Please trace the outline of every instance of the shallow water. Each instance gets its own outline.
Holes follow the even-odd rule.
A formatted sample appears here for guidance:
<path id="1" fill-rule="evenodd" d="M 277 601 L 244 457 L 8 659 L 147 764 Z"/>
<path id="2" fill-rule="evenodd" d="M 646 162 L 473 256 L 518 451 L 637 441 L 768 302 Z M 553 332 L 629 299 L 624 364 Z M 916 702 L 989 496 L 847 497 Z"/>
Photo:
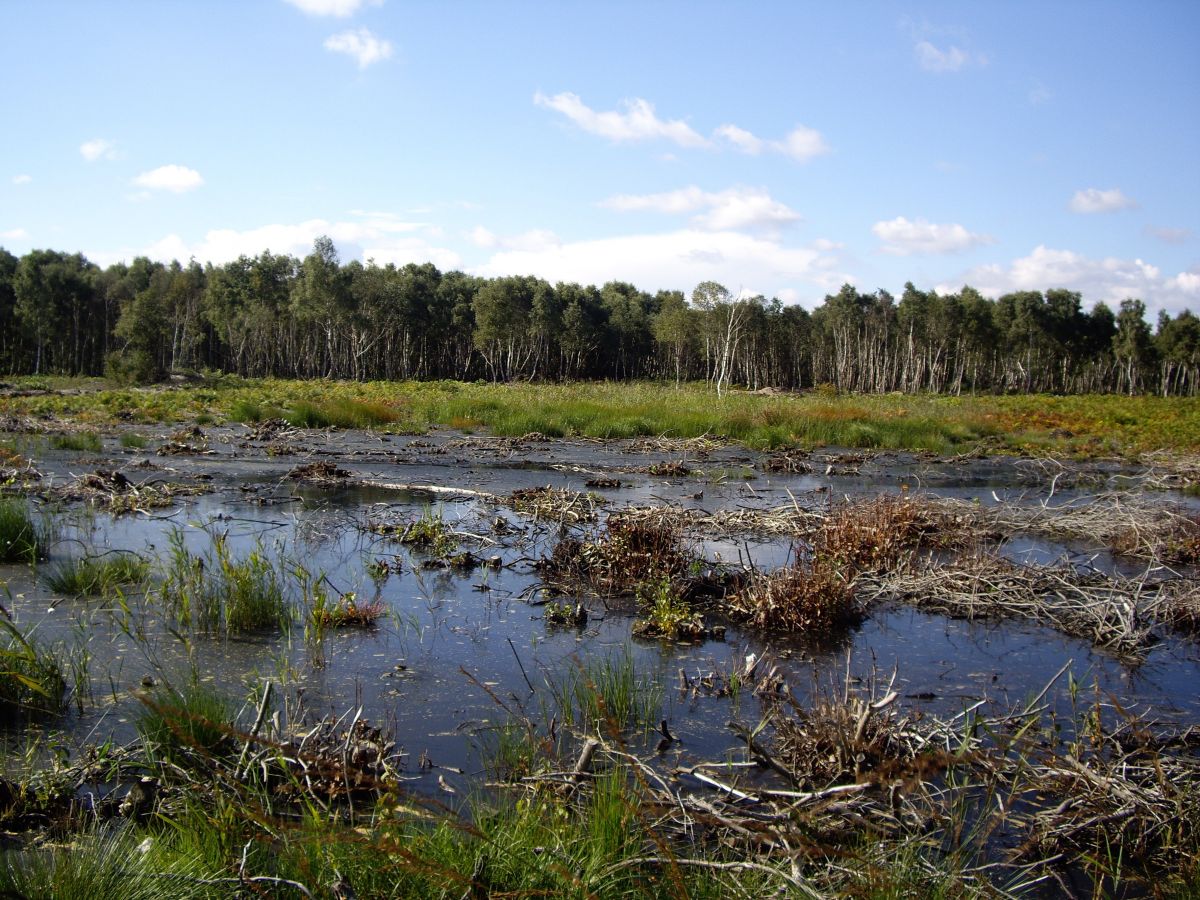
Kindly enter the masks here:
<path id="1" fill-rule="evenodd" d="M 192 552 L 204 552 L 221 533 L 237 557 L 257 547 L 326 575 L 335 590 L 382 601 L 389 613 L 375 628 L 333 630 L 317 645 L 297 626 L 288 634 L 226 639 L 197 636 L 187 645 L 171 633 L 157 608 L 136 596 L 127 597 L 128 616 L 116 602 L 53 597 L 28 567 L 0 567 L 16 621 L 44 641 L 87 651 L 91 684 L 83 703 L 57 724 L 73 743 L 132 737 L 143 679 L 181 679 L 193 663 L 202 678 L 251 704 L 268 678 L 283 688 L 292 724 L 361 706 L 365 717 L 390 727 L 412 761 L 423 752 L 439 765 L 479 773 L 482 741 L 516 711 L 543 723 L 553 709 L 551 685 L 594 658 L 631 652 L 640 676 L 661 686 L 662 714 L 678 741 L 668 754 L 688 761 L 719 758 L 740 744 L 724 725 L 731 718 L 754 723 L 765 709 L 753 696 L 697 696 L 679 690 L 680 669 L 690 678 L 739 670 L 749 654 L 777 661 L 801 704 L 816 692 L 841 691 L 845 678 L 886 683 L 894 673 L 904 706 L 950 716 L 985 698 L 1008 708 L 1039 693 L 1069 659 L 1076 680 L 1162 722 L 1200 723 L 1200 647 L 1168 634 L 1136 668 L 1038 624 L 957 621 L 899 606 L 879 609 L 837 646 L 817 647 L 799 640 L 730 628 L 724 641 L 678 644 L 630 640 L 631 616 L 590 599 L 591 618 L 583 630 L 550 626 L 542 620 L 532 562 L 552 547 L 558 531 L 476 499 L 431 501 L 429 494 L 352 484 L 319 485 L 287 479 L 291 467 L 311 461 L 334 461 L 358 479 L 400 484 L 435 484 L 505 495 L 518 488 L 549 485 L 580 490 L 597 474 L 621 479 L 622 488 L 599 491 L 608 507 L 670 503 L 713 511 L 724 508 L 823 507 L 832 497 L 910 490 L 993 502 L 1044 499 L 1049 480 L 1036 464 L 1006 458 L 943 463 L 913 455 L 889 454 L 863 459 L 815 452 L 810 474 L 765 475 L 752 468 L 758 457 L 734 447 L 699 457 L 630 451 L 629 443 L 502 441 L 444 433 L 417 439 L 346 432 L 306 432 L 292 439 L 296 454 L 272 457 L 239 426 L 209 431 L 209 454 L 160 457 L 122 450 L 110 435 L 101 454 L 76 454 L 41 446 L 34 455 L 46 486 L 98 468 L 120 468 L 129 478 L 207 483 L 213 491 L 159 511 L 115 517 L 74 504 L 55 512 L 59 535 L 49 562 L 112 549 L 164 556 L 171 533 L 179 529 Z M 503 569 L 423 570 L 424 557 L 363 528 L 369 521 L 389 521 L 437 514 L 459 534 L 462 549 L 503 558 Z M 1101 570 L 1140 571 L 1138 562 L 1114 558 L 1102 548 L 1018 536 L 1001 551 L 1021 562 L 1086 561 Z M 785 563 L 793 550 L 785 540 L 721 538 L 697 542 L 709 558 L 770 569 Z M 1056 499 L 1065 500 L 1106 485 L 1119 470 L 1097 466 L 1070 484 L 1055 485 Z M 700 471 L 686 478 L 657 478 L 643 469 L 671 458 Z M 369 561 L 399 559 L 402 571 L 377 584 L 366 574 Z M 1065 679 L 1047 694 L 1050 704 L 1070 710 Z M 505 534 L 495 531 L 497 515 L 510 525 Z M 147 457 L 157 469 L 134 467 Z"/>

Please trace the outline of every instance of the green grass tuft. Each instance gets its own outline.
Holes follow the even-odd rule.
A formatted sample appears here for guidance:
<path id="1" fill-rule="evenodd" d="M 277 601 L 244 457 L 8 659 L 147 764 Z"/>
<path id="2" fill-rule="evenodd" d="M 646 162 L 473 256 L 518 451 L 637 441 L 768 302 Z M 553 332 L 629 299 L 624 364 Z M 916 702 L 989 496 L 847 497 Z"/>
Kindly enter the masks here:
<path id="1" fill-rule="evenodd" d="M 156 595 L 184 626 L 210 632 L 242 632 L 286 627 L 292 622 L 292 610 L 285 594 L 285 577 L 280 567 L 270 561 L 260 547 L 242 559 L 232 558 L 224 536 L 213 537 L 213 551 L 203 556 L 195 556 L 186 549 L 181 532 L 177 531 L 170 536 L 170 554 L 164 580 Z"/>
<path id="2" fill-rule="evenodd" d="M 147 580 L 150 570 L 149 560 L 135 554 L 119 554 L 111 557 L 90 557 L 66 560 L 55 565 L 45 575 L 46 584 L 54 592 L 69 596 L 110 595 L 120 586 L 141 584 Z"/>
<path id="3" fill-rule="evenodd" d="M 102 443 L 98 433 L 90 431 L 53 435 L 50 442 L 55 448 L 80 452 L 100 452 L 102 448 Z"/>
<path id="4" fill-rule="evenodd" d="M 319 404 L 307 401 L 298 402 L 283 417 L 294 427 L 317 428 L 326 428 L 330 427 L 368 429 L 391 424 L 400 420 L 401 416 L 397 410 L 383 403 L 345 399 L 338 399 Z"/>
<path id="5" fill-rule="evenodd" d="M 26 562 L 32 563 L 46 555 L 47 535 L 30 517 L 24 502 L 14 499 L 0 499 L 0 563 Z"/>
<path id="6" fill-rule="evenodd" d="M 62 665 L 54 654 L 39 646 L 7 618 L 0 617 L 0 715 L 41 714 L 57 713 L 63 709 L 66 687 Z"/>
<path id="7" fill-rule="evenodd" d="M 137 718 L 136 725 L 139 734 L 155 758 L 181 763 L 193 759 L 223 756 L 236 744 L 232 736 L 237 707 L 231 700 L 211 687 L 192 679 L 180 689 L 164 685 L 143 698 L 144 707 Z"/>

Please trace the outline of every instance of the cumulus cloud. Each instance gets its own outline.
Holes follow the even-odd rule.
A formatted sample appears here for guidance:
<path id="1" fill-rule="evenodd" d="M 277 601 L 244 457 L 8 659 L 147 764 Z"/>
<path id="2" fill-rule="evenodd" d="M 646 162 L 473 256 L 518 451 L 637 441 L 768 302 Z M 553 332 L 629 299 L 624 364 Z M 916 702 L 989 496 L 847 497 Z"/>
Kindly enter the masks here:
<path id="1" fill-rule="evenodd" d="M 880 221 L 872 225 L 872 232 L 882 241 L 881 250 L 886 253 L 905 256 L 910 255 L 943 254 L 961 252 L 975 246 L 995 242 L 990 236 L 971 232 L 959 223 L 942 224 L 932 223 L 920 218 L 911 221 L 902 215 L 892 220 Z"/>
<path id="2" fill-rule="evenodd" d="M 382 0 L 286 0 L 284 1 L 311 16 L 344 18 L 352 15 L 360 9 L 365 7 L 382 5 Z"/>
<path id="3" fill-rule="evenodd" d="M 767 143 L 750 132 L 732 124 L 725 124 L 718 127 L 714 132 L 715 136 L 726 141 L 743 152 L 752 155 L 757 155 L 762 152 Z"/>
<path id="4" fill-rule="evenodd" d="M 1075 192 L 1069 203 L 1071 211 L 1082 214 L 1093 214 L 1110 212 L 1133 208 L 1137 206 L 1136 201 L 1124 195 L 1120 189 L 1116 188 L 1104 190 L 1093 188 L 1089 188 Z"/>
<path id="5" fill-rule="evenodd" d="M 618 142 L 654 139 L 664 139 L 686 147 L 701 147 L 709 145 L 709 141 L 695 131 L 683 120 L 663 120 L 658 117 L 653 104 L 638 97 L 621 102 L 622 110 L 597 111 L 587 106 L 578 95 L 568 92 L 548 96 L 538 91 L 534 97 L 534 104 L 561 113 L 583 130 Z"/>
<path id="6" fill-rule="evenodd" d="M 799 162 L 806 162 L 810 159 L 829 152 L 829 148 L 820 132 L 802 125 L 798 125 L 781 141 L 770 142 L 772 149 L 784 154 Z"/>
<path id="7" fill-rule="evenodd" d="M 102 159 L 111 160 L 118 158 L 117 148 L 115 142 L 102 138 L 96 138 L 82 143 L 79 148 L 79 152 L 86 160 L 90 162 Z"/>
<path id="8" fill-rule="evenodd" d="M 943 50 L 927 40 L 920 40 L 913 48 L 919 66 L 926 71 L 936 73 L 954 72 L 972 64 L 984 65 L 987 61 L 983 55 L 970 53 L 952 44 Z"/>
<path id="9" fill-rule="evenodd" d="M 0 239 L 9 240 L 22 240 L 28 237 L 28 232 L 23 228 L 16 228 L 0 232 Z"/>
<path id="10" fill-rule="evenodd" d="M 689 229 L 665 233 L 629 235 L 564 243 L 538 251 L 499 251 L 474 271 L 485 276 L 534 274 L 551 281 L 570 281 L 599 284 L 612 280 L 629 281 L 646 290 L 687 288 L 704 280 L 715 280 L 735 290 L 753 288 L 774 294 L 791 287 L 796 298 L 797 282 L 812 287 L 808 294 L 819 295 L 850 279 L 848 275 L 834 271 L 820 251 L 810 247 L 789 247 L 774 239 L 732 231 L 710 231 Z"/>
<path id="11" fill-rule="evenodd" d="M 477 226 L 465 235 L 468 240 L 476 246 L 485 249 L 511 250 L 537 252 L 559 246 L 562 242 L 554 232 L 543 229 L 535 229 L 514 235 L 500 236 L 483 226 Z"/>
<path id="12" fill-rule="evenodd" d="M 652 103 L 640 97 L 622 101 L 620 110 L 598 111 L 586 105 L 578 95 L 568 91 L 548 97 L 539 91 L 534 96 L 534 104 L 561 113 L 583 130 L 617 142 L 630 142 L 648 140 L 666 140 L 687 148 L 706 148 L 728 146 L 748 155 L 758 155 L 767 150 L 780 153 L 803 163 L 830 150 L 820 131 L 798 124 L 782 140 L 766 140 L 735 124 L 725 123 L 713 130 L 711 139 L 704 136 L 681 119 L 665 120 L 659 118 Z M 664 159 L 673 160 L 673 156 L 665 154 Z"/>
<path id="13" fill-rule="evenodd" d="M 255 256 L 265 251 L 302 257 L 308 254 L 317 236 L 328 235 L 335 243 L 344 261 L 351 259 L 374 260 L 378 265 L 432 262 L 444 271 L 461 267 L 462 259 L 455 251 L 429 243 L 427 239 L 431 229 L 423 223 L 408 222 L 388 213 L 359 211 L 355 218 L 335 221 L 317 218 L 295 223 L 275 223 L 244 230 L 230 229 L 210 229 L 200 241 L 189 242 L 177 234 L 168 235 L 146 248 L 106 253 L 89 253 L 89 257 L 103 265 L 140 255 L 164 261 L 195 259 L 201 262 L 225 263 L 242 255 Z"/>
<path id="14" fill-rule="evenodd" d="M 705 229 L 719 230 L 784 226 L 799 221 L 801 216 L 792 209 L 770 197 L 765 189 L 737 187 L 718 192 L 705 192 L 694 185 L 679 190 L 655 194 L 633 195 L 618 195 L 600 202 L 601 206 L 620 211 L 651 211 L 669 214 L 697 213 L 692 219 L 693 224 Z"/>
<path id="15" fill-rule="evenodd" d="M 1147 225 L 1143 230 L 1146 234 L 1166 243 L 1177 245 L 1186 243 L 1195 237 L 1194 233 L 1188 228 L 1183 228 Z"/>
<path id="16" fill-rule="evenodd" d="M 749 131 L 733 124 L 723 124 L 713 131 L 714 140 L 730 145 L 735 149 L 749 155 L 758 155 L 766 151 L 783 154 L 798 162 L 804 163 L 815 157 L 830 152 L 830 148 L 823 135 L 817 130 L 798 124 L 782 140 L 768 140 L 761 138 Z"/>
<path id="17" fill-rule="evenodd" d="M 489 249 L 497 245 L 498 239 L 495 233 L 483 226 L 477 226 L 466 234 L 467 239 L 477 246 L 482 248 Z"/>
<path id="18" fill-rule="evenodd" d="M 175 193 L 183 193 L 200 187 L 204 182 L 199 172 L 188 167 L 174 164 L 168 164 L 143 173 L 133 179 L 133 184 L 148 190 L 165 191 Z"/>
<path id="19" fill-rule="evenodd" d="M 1153 314 L 1162 309 L 1175 313 L 1185 308 L 1200 309 L 1200 273 L 1194 269 L 1166 277 L 1156 266 L 1139 259 L 1124 259 L 1113 257 L 1094 259 L 1078 253 L 1039 245 L 1028 255 L 1014 260 L 1008 265 L 991 264 L 972 268 L 958 281 L 937 286 L 938 291 L 954 291 L 966 283 L 993 297 L 1014 291 L 1062 288 L 1081 292 L 1086 304 L 1102 301 L 1114 307 L 1127 298 L 1142 299 Z"/>
<path id="20" fill-rule="evenodd" d="M 11 182 L 14 185 L 22 185 L 30 183 L 33 180 L 31 175 L 26 174 L 19 174 L 12 177 Z"/>
<path id="21" fill-rule="evenodd" d="M 324 47 L 329 51 L 347 55 L 354 59 L 361 70 L 391 57 L 393 52 L 392 44 L 387 40 L 378 38 L 365 27 L 354 30 L 350 30 L 333 35 L 325 40 Z"/>

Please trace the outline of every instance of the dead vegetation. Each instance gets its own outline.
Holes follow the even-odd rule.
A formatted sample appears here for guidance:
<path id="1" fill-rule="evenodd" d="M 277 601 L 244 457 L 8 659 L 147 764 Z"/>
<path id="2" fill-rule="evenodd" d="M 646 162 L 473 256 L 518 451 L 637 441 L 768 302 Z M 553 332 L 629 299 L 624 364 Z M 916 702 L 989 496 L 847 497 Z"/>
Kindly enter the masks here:
<path id="1" fill-rule="evenodd" d="M 1165 584 L 1162 589 L 1162 618 L 1171 626 L 1181 632 L 1200 637 L 1200 591 L 1194 581 L 1180 579 Z"/>
<path id="2" fill-rule="evenodd" d="M 947 498 L 932 498 L 925 501 L 937 515 L 952 518 L 960 528 L 972 529 L 981 536 L 999 537 L 1020 533 L 1040 534 L 1051 538 L 1097 542 L 1120 554 L 1175 564 L 1195 564 L 1200 558 L 1200 520 L 1181 506 L 1129 492 L 1107 492 L 1057 503 L 1046 502 L 1031 504 L 1002 503 L 986 506 L 967 501 Z"/>
<path id="3" fill-rule="evenodd" d="M 318 461 L 293 467 L 288 473 L 286 477 L 292 480 L 313 482 L 324 484 L 336 483 L 348 479 L 351 474 L 348 470 L 343 469 L 328 461 Z"/>
<path id="4" fill-rule="evenodd" d="M 544 581 L 552 587 L 567 592 L 583 589 L 605 596 L 634 595 L 641 585 L 665 579 L 670 583 L 685 578 L 697 560 L 696 555 L 682 550 L 680 533 L 672 528 L 647 524 L 612 516 L 600 533 L 586 540 L 565 535 L 558 541 L 550 555 L 539 560 L 537 568 Z"/>
<path id="5" fill-rule="evenodd" d="M 570 525 L 595 521 L 598 509 L 604 505 L 604 499 L 593 493 L 584 493 L 563 489 L 558 489 L 548 486 L 514 490 L 505 501 L 506 505 L 522 515 L 530 516 L 536 521 L 564 524 Z"/>
<path id="6" fill-rule="evenodd" d="M 677 739 L 663 721 L 656 753 L 644 758 L 629 751 L 627 742 L 590 731 L 577 737 L 578 760 L 549 758 L 500 785 L 530 798 L 551 796 L 582 813 L 605 783 L 624 773 L 623 795 L 639 821 L 655 823 L 638 865 L 734 865 L 770 874 L 790 897 L 878 896 L 928 895 L 949 887 L 949 896 L 990 896 L 1143 894 L 1165 879 L 1190 876 L 1200 835 L 1200 734 L 1153 725 L 1099 699 L 1063 718 L 1046 698 L 1069 669 L 1069 663 L 1025 706 L 1005 709 L 985 699 L 947 719 L 901 705 L 895 685 L 869 680 L 816 690 L 806 702 L 773 676 L 761 694 L 751 672 L 680 674 L 680 691 L 718 697 L 752 687 L 764 700 L 765 718 L 753 727 L 732 720 L 728 726 L 745 750 L 715 761 L 689 761 L 664 774 L 660 758 Z M 897 859 L 910 882 L 874 881 L 879 872 L 896 873 Z M 737 863 L 707 863 L 715 846 L 731 852 Z"/>
<path id="7" fill-rule="evenodd" d="M 1045 566 L 1023 565 L 992 555 L 979 555 L 949 562 L 930 562 L 922 567 L 876 575 L 860 584 L 859 597 L 868 604 L 895 600 L 955 618 L 1015 618 L 1045 624 L 1123 656 L 1141 657 L 1155 640 L 1155 625 L 1174 609 L 1196 608 L 1197 584 L 1191 580 L 1131 579 L 1080 570 L 1070 565 Z"/>
<path id="8" fill-rule="evenodd" d="M 0 444 L 0 488 L 15 487 L 20 488 L 40 480 L 42 476 L 32 463 L 15 450 Z"/>
<path id="9" fill-rule="evenodd" d="M 135 482 L 119 471 L 99 469 L 78 477 L 65 485 L 56 487 L 47 493 L 55 499 L 76 502 L 83 502 L 116 515 L 134 513 L 170 507 L 181 498 L 203 495 L 211 491 L 210 485 L 171 482 L 149 479 Z"/>
<path id="10" fill-rule="evenodd" d="M 840 503 L 823 514 L 794 505 L 770 510 L 732 510 L 711 514 L 701 510 L 664 507 L 625 509 L 611 516 L 605 528 L 588 540 L 565 535 L 538 567 L 545 583 L 560 591 L 585 590 L 607 596 L 637 593 L 642 586 L 665 582 L 689 602 L 696 596 L 697 572 L 704 564 L 694 553 L 681 550 L 682 534 L 727 534 L 740 531 L 787 535 L 795 540 L 792 562 L 772 572 L 722 572 L 703 596 L 711 601 L 704 611 L 757 627 L 833 640 L 860 621 L 872 606 L 896 601 L 955 618 L 1020 619 L 1046 625 L 1124 657 L 1140 660 L 1166 626 L 1194 635 L 1200 618 L 1200 586 L 1194 578 L 1181 578 L 1168 571 L 1132 579 L 1070 564 L 1028 565 L 1004 559 L 990 544 L 1019 518 L 1006 506 L 982 510 L 976 504 L 899 495 Z M 1160 559 L 1172 545 L 1162 536 L 1172 534 L 1184 547 L 1195 521 L 1170 513 L 1154 515 L 1137 530 L 1142 547 L 1153 547 Z M 1088 506 L 1070 526 L 1051 526 L 1052 518 L 1041 509 L 1020 516 L 1019 522 L 1066 528 L 1097 520 L 1105 507 Z M 1108 535 L 1130 533 L 1132 518 L 1108 517 Z M 662 619 L 688 618 L 662 606 Z M 1135 513 L 1149 512 L 1145 506 L 1125 506 Z"/>
<path id="11" fill-rule="evenodd" d="M 764 472 L 771 474 L 804 474 L 812 471 L 812 466 L 809 461 L 810 454 L 806 451 L 789 451 L 765 457 L 760 461 L 759 466 Z"/>
<path id="12" fill-rule="evenodd" d="M 734 616 L 761 628 L 798 632 L 821 638 L 834 638 L 862 620 L 866 607 L 857 594 L 857 582 L 864 574 L 907 571 L 920 547 L 931 544 L 946 545 L 952 539 L 925 505 L 903 496 L 842 504 L 810 527 L 804 544 L 795 547 L 793 563 L 774 572 L 753 577 L 746 588 L 729 598 L 729 607 Z"/>
<path id="13" fill-rule="evenodd" d="M 722 447 L 722 443 L 706 436 L 690 438 L 673 438 L 664 436 L 653 438 L 642 438 L 631 441 L 628 446 L 629 453 L 653 453 L 690 455 L 700 458 L 704 458 Z"/>

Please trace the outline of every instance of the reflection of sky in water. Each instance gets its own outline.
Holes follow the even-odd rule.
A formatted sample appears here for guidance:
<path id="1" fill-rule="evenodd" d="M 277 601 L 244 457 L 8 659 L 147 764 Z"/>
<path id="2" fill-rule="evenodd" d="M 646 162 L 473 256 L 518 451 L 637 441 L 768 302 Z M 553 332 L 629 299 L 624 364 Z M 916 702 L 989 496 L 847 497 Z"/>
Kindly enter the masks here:
<path id="1" fill-rule="evenodd" d="M 237 442 L 219 445 L 221 457 L 160 461 L 178 470 L 213 472 L 215 493 L 145 516 L 111 517 L 68 510 L 55 558 L 119 548 L 163 555 L 171 529 L 180 528 L 194 553 L 209 547 L 212 534 L 225 534 L 237 556 L 259 546 L 328 576 L 335 589 L 373 598 L 377 589 L 363 568 L 371 558 L 400 556 L 405 567 L 377 588 L 391 615 L 375 629 L 333 632 L 324 641 L 319 668 L 298 626 L 288 638 L 194 639 L 193 658 L 201 677 L 245 697 L 266 677 L 287 682 L 286 695 L 318 717 L 362 704 L 366 717 L 386 723 L 412 757 L 425 750 L 439 763 L 478 770 L 472 735 L 509 719 L 500 702 L 541 722 L 551 705 L 545 682 L 592 657 L 622 653 L 629 644 L 629 618 L 591 600 L 593 615 L 585 632 L 549 627 L 522 597 L 537 579 L 529 564 L 553 545 L 554 528 L 519 542 L 493 534 L 490 521 L 498 514 L 520 524 L 513 514 L 477 502 L 430 501 L 428 497 L 372 488 L 327 489 L 296 485 L 282 476 L 304 458 L 231 458 Z M 847 667 L 855 678 L 887 680 L 894 669 L 904 703 L 950 715 L 985 697 L 1007 707 L 1035 696 L 1069 658 L 1077 681 L 1110 692 L 1136 713 L 1152 708 L 1156 718 L 1200 721 L 1200 648 L 1169 637 L 1134 670 L 1078 641 L 1031 624 L 951 621 L 903 607 L 877 610 L 840 648 L 821 649 L 779 636 L 745 635 L 732 628 L 725 642 L 684 645 L 632 642 L 639 673 L 663 683 L 664 713 L 681 743 L 670 751 L 692 760 L 721 754 L 738 744 L 724 727 L 730 717 L 755 722 L 764 712 L 755 698 L 694 697 L 678 693 L 679 669 L 692 677 L 739 668 L 748 653 L 768 654 L 790 673 L 790 685 L 802 701 L 814 691 L 840 687 Z M 728 449 L 687 465 L 710 471 L 709 477 L 667 480 L 620 470 L 652 464 L 664 455 L 624 453 L 596 444 L 538 444 L 518 455 L 430 454 L 424 447 L 397 458 L 408 440 L 344 436 L 335 449 L 371 452 L 369 460 L 329 455 L 358 475 L 388 482 L 433 483 L 499 493 L 542 484 L 582 489 L 595 472 L 621 478 L 626 487 L 598 492 L 612 505 L 676 504 L 702 508 L 824 506 L 830 493 L 871 494 L 908 487 L 992 502 L 992 490 L 1008 500 L 1035 490 L 1029 473 L 1011 462 L 971 461 L 955 468 L 908 458 L 863 463 L 859 474 L 831 479 L 823 474 L 745 479 L 746 453 Z M 116 625 L 114 610 L 98 600 L 50 599 L 20 567 L 5 567 L 0 576 L 8 581 L 17 620 L 44 640 L 89 648 L 94 704 L 62 723 L 79 740 L 129 736 L 138 704 L 131 695 L 146 674 L 185 672 L 187 651 L 135 597 L 132 628 L 144 630 L 146 641 L 135 640 Z M 485 557 L 498 552 L 510 566 L 501 571 L 479 569 L 467 574 L 413 569 L 421 558 L 356 526 L 367 520 L 417 516 L 436 511 L 453 530 L 485 538 L 461 544 Z M 786 563 L 792 550 L 787 541 L 702 539 L 696 543 L 709 557 L 769 569 Z M 1106 569 L 1114 560 L 1097 550 L 1017 536 L 1002 548 L 1006 557 L 1043 564 L 1067 557 Z M 89 467 L 64 454 L 43 465 L 58 480 Z M 1049 698 L 1066 710 L 1064 680 Z M 170 473 L 128 470 L 132 477 L 170 478 Z"/>

